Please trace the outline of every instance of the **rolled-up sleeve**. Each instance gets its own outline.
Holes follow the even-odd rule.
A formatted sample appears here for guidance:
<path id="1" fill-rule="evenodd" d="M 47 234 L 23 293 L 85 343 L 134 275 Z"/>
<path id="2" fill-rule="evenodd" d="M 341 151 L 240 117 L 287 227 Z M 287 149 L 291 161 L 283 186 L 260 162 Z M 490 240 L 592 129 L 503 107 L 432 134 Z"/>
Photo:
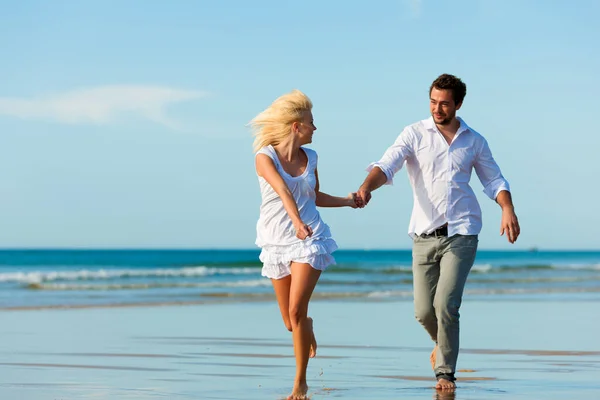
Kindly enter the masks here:
<path id="1" fill-rule="evenodd" d="M 403 166 L 407 158 L 413 154 L 413 136 L 409 129 L 404 129 L 392 146 L 387 149 L 382 157 L 379 161 L 370 164 L 367 168 L 367 172 L 370 172 L 373 168 L 378 167 L 387 177 L 386 185 L 392 185 L 394 176 Z"/>
<path id="2" fill-rule="evenodd" d="M 494 201 L 501 191 L 505 190 L 510 192 L 510 187 L 508 181 L 504 178 L 498 165 L 494 159 L 488 144 L 486 140 L 482 138 L 483 142 L 474 164 L 474 167 L 478 177 L 483 186 L 483 191 L 487 196 Z"/>

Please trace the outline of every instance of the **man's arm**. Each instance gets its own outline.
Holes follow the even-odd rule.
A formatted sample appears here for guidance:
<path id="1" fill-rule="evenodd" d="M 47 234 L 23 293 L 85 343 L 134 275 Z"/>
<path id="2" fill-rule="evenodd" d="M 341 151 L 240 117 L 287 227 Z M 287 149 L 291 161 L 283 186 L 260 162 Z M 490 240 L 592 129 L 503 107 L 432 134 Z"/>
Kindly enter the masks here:
<path id="1" fill-rule="evenodd" d="M 502 236 L 505 232 L 509 242 L 514 243 L 517 239 L 520 233 L 520 227 L 515 212 L 509 185 L 503 176 L 499 167 L 493 157 L 487 141 L 484 139 L 474 165 L 475 170 L 484 188 L 484 192 L 491 198 L 495 200 L 502 208 L 502 214 L 500 232 Z"/>
<path id="2" fill-rule="evenodd" d="M 361 208 L 367 205 L 371 198 L 371 192 L 377 189 L 382 186 L 386 183 L 388 179 L 384 172 L 376 165 L 369 173 L 363 183 L 357 191 L 357 195 L 360 201 L 362 201 Z"/>
<path id="3" fill-rule="evenodd" d="M 357 205 L 361 208 L 367 205 L 371 198 L 371 192 L 386 184 L 391 184 L 393 177 L 402 167 L 407 158 L 413 154 L 413 146 L 414 134 L 408 127 L 402 131 L 392 146 L 387 149 L 380 161 L 369 166 L 369 173 L 357 192 Z"/>
<path id="4" fill-rule="evenodd" d="M 510 243 L 515 243 L 520 233 L 520 228 L 517 216 L 514 211 L 514 206 L 512 201 L 512 197 L 510 192 L 506 190 L 502 190 L 497 196 L 496 201 L 502 208 L 502 215 L 500 233 L 502 236 L 506 231 L 507 238 Z"/>

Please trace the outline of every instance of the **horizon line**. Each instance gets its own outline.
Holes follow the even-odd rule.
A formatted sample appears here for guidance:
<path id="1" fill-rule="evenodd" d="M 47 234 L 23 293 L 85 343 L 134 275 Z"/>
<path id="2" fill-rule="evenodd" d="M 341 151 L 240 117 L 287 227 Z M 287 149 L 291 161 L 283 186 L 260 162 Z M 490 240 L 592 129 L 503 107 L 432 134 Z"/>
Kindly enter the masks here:
<path id="1" fill-rule="evenodd" d="M 0 252 L 17 251 L 255 251 L 259 252 L 261 248 L 227 247 L 58 247 L 18 247 L 0 247 Z M 534 246 L 536 247 L 511 249 L 509 248 L 481 248 L 476 251 L 495 251 L 518 252 L 528 252 L 532 253 L 539 252 L 600 252 L 600 248 L 596 249 L 586 249 L 582 248 L 570 249 L 547 249 Z M 345 248 L 336 250 L 336 252 L 353 251 L 412 251 L 412 248 Z"/>

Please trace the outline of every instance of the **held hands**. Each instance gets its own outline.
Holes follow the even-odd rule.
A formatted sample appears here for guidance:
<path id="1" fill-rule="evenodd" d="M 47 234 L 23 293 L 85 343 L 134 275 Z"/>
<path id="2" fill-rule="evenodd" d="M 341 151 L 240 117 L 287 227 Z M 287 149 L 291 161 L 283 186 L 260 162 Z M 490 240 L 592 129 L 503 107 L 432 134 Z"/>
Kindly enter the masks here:
<path id="1" fill-rule="evenodd" d="M 371 191 L 361 187 L 357 192 L 352 195 L 355 195 L 355 201 L 358 208 L 363 208 L 367 205 L 371 198 Z"/>
<path id="2" fill-rule="evenodd" d="M 367 202 L 365 202 L 364 198 L 360 196 L 358 192 L 355 192 L 351 193 L 346 197 L 347 203 L 346 205 L 354 209 L 359 208 L 363 208 L 365 207 Z M 368 198 L 370 199 L 370 193 Z"/>
<path id="3" fill-rule="evenodd" d="M 520 234 L 520 228 L 518 220 L 513 208 L 507 208 L 502 209 L 502 215 L 500 231 L 501 237 L 506 232 L 507 240 L 508 238 L 509 243 L 515 243 L 517 239 Z"/>
<path id="4" fill-rule="evenodd" d="M 358 208 L 364 208 L 371 199 L 371 192 L 365 189 L 361 188 L 356 192 L 351 193 L 345 198 L 348 202 L 348 206 L 355 209 Z"/>
<path id="5" fill-rule="evenodd" d="M 346 205 L 354 209 L 359 208 L 361 208 L 362 201 L 358 198 L 357 193 L 351 193 L 346 197 L 347 203 Z"/>

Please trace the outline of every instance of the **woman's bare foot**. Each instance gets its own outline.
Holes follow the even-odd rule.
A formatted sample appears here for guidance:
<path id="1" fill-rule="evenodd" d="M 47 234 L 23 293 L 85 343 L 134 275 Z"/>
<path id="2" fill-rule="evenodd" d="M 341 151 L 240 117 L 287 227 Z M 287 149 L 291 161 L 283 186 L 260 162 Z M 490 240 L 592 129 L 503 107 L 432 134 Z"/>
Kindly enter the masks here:
<path id="1" fill-rule="evenodd" d="M 438 348 L 438 346 L 436 345 L 433 350 L 430 356 L 430 361 L 432 369 L 433 370 L 435 370 L 436 357 L 436 353 Z"/>
<path id="2" fill-rule="evenodd" d="M 295 383 L 294 387 L 291 394 L 287 397 L 287 400 L 304 400 L 309 399 L 308 394 L 307 396 L 308 388 L 306 382 L 302 382 L 304 383 Z"/>
<path id="3" fill-rule="evenodd" d="M 317 350 L 317 344 L 313 328 L 313 321 L 311 317 L 307 317 L 308 323 L 310 327 L 311 335 L 311 343 L 310 347 L 309 356 L 310 358 L 314 358 L 316 356 Z"/>
<path id="4" fill-rule="evenodd" d="M 439 379 L 436 386 L 436 389 L 443 390 L 454 390 L 456 387 L 455 383 L 447 380 L 445 379 Z"/>

